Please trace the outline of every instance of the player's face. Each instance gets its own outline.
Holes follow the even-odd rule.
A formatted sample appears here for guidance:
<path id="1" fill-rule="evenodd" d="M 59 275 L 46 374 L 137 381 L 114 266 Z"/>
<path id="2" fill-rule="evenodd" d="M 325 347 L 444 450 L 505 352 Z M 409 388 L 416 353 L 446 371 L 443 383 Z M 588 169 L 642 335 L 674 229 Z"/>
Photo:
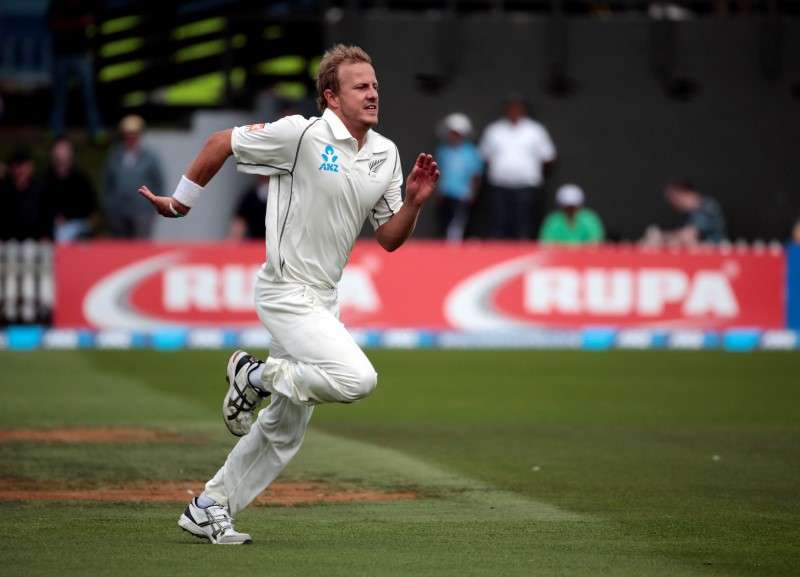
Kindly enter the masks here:
<path id="1" fill-rule="evenodd" d="M 356 129 L 370 128 L 378 123 L 379 104 L 378 85 L 374 69 L 370 64 L 362 62 L 356 63 L 343 63 L 338 68 L 339 92 L 335 99 L 340 114 L 345 124 Z"/>

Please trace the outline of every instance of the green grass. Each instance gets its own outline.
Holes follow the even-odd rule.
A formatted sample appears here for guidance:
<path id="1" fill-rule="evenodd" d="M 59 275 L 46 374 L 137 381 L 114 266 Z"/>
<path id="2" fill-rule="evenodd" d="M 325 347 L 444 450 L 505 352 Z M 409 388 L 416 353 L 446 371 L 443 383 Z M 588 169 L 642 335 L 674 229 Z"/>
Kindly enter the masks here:
<path id="1" fill-rule="evenodd" d="M 26 502 L 0 503 L 0 575 L 188 575 L 197 572 L 258 572 L 273 575 L 454 575 L 672 575 L 794 575 L 800 566 L 800 355 L 789 353 L 734 354 L 685 352 L 369 351 L 381 378 L 374 396 L 357 404 L 318 407 L 305 445 L 283 478 L 328 480 L 337 484 L 420 491 L 424 498 L 408 502 L 250 508 L 239 515 L 236 525 L 254 535 L 254 547 L 231 549 L 206 546 L 180 532 L 174 523 L 182 505 Z M 194 443 L 102 445 L 0 444 L 0 474 L 77 487 L 132 480 L 203 479 L 214 473 L 234 440 L 225 433 L 218 414 L 226 352 L 44 352 L 0 354 L 0 428 L 115 424 L 165 427 L 194 438 Z"/>

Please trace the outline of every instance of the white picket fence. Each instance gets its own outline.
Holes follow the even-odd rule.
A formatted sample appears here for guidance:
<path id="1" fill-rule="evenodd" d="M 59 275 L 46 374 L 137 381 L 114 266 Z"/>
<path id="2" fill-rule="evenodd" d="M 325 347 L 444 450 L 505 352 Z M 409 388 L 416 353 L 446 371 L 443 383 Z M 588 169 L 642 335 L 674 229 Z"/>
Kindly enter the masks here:
<path id="1" fill-rule="evenodd" d="M 51 242 L 28 240 L 22 242 L 11 240 L 0 243 L 0 325 L 37 324 L 51 325 L 54 303 L 53 246 Z"/>

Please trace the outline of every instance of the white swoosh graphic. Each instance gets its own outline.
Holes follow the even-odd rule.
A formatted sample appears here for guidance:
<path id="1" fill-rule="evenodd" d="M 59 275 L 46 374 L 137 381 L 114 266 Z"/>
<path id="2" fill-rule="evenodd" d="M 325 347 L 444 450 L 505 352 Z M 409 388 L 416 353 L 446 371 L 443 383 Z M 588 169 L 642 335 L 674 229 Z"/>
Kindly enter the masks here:
<path id="1" fill-rule="evenodd" d="M 177 326 L 179 325 L 132 310 L 129 303 L 129 294 L 132 288 L 143 279 L 185 258 L 185 254 L 180 252 L 171 252 L 140 261 L 111 273 L 91 288 L 83 302 L 83 313 L 86 319 L 97 328 L 105 329 L 107 328 L 137 330 L 151 329 L 156 327 Z"/>
<path id="2" fill-rule="evenodd" d="M 542 255 L 525 255 L 492 266 L 466 278 L 449 293 L 445 301 L 444 310 L 446 319 L 453 327 L 466 330 L 489 330 L 538 327 L 542 324 L 522 320 L 492 309 L 490 298 L 494 291 L 507 281 L 525 271 L 534 268 L 546 258 Z"/>
<path id="3" fill-rule="evenodd" d="M 445 301 L 444 310 L 446 320 L 455 328 L 473 331 L 531 328 L 547 328 L 548 322 L 525 321 L 513 316 L 495 310 L 490 300 L 494 292 L 510 279 L 543 264 L 548 258 L 544 255 L 525 255 L 498 264 L 482 270 L 468 277 L 451 290 Z M 719 329 L 722 325 L 719 321 L 714 321 L 686 318 L 659 320 L 642 319 L 633 313 L 620 320 L 627 321 L 626 326 L 646 329 L 693 328 Z M 635 317 L 635 322 L 630 322 L 630 317 Z"/>

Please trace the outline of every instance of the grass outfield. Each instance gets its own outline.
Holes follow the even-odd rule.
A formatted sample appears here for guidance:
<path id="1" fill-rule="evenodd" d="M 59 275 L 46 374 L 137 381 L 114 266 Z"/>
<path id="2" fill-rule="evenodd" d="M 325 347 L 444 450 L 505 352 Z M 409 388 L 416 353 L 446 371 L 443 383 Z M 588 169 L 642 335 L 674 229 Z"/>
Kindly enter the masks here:
<path id="1" fill-rule="evenodd" d="M 249 508 L 237 517 L 237 527 L 254 535 L 255 545 L 243 548 L 212 547 L 189 537 L 175 526 L 183 504 L 27 501 L 0 502 L 0 575 L 114 576 L 263 574 L 281 576 L 536 576 L 798 575 L 800 564 L 800 355 L 793 353 L 732 354 L 716 352 L 369 351 L 381 378 L 374 396 L 355 405 L 318 407 L 305 446 L 281 479 L 324 480 L 340 486 L 418 491 L 423 497 L 410 501 Z M 93 486 L 147 480 L 204 479 L 213 474 L 234 441 L 224 429 L 219 412 L 226 352 L 38 352 L 0 354 L 0 429 L 88 425 L 152 426 L 171 429 L 196 440 L 192 443 L 56 444 L 25 442 L 0 443 L 0 477 L 61 486 Z"/>

